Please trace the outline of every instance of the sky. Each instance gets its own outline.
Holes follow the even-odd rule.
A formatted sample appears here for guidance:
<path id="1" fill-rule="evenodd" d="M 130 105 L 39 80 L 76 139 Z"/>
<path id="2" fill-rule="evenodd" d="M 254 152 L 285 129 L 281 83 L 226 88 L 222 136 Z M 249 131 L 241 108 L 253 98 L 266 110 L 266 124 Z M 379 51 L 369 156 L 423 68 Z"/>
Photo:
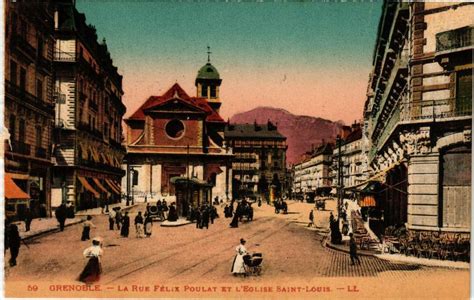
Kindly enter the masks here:
<path id="1" fill-rule="evenodd" d="M 157 1 L 107 1 L 77 0 L 77 9 L 86 14 L 86 21 L 95 26 L 100 40 L 105 37 L 114 62 L 123 76 L 124 102 L 127 107 L 126 117 L 130 115 L 151 95 L 161 95 L 175 83 L 179 83 L 189 95 L 195 96 L 196 90 L 194 83 L 197 72 L 207 61 L 207 45 L 211 47 L 211 62 L 218 70 L 222 79 L 220 93 L 222 102 L 221 115 L 226 119 L 236 113 L 243 112 L 259 106 L 271 106 L 285 109 L 294 114 L 321 117 L 335 121 L 342 120 L 347 124 L 361 118 L 370 70 L 378 23 L 381 12 L 382 1 L 349 3 L 322 2 L 270 3 L 179 2 Z"/>

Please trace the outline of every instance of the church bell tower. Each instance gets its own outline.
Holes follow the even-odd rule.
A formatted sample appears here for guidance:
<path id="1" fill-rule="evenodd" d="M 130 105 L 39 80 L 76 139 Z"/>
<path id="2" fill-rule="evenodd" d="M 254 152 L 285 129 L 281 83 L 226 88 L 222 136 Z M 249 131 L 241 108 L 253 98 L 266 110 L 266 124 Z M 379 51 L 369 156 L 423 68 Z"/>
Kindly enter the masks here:
<path id="1" fill-rule="evenodd" d="M 208 50 L 207 52 L 208 56 L 208 60 L 206 64 L 199 70 L 196 78 L 195 83 L 197 93 L 197 97 L 201 97 L 207 99 L 209 105 L 218 113 L 221 105 L 221 102 L 219 94 L 219 90 L 222 80 L 216 68 L 211 64 L 210 59 L 210 48 L 208 45 Z"/>

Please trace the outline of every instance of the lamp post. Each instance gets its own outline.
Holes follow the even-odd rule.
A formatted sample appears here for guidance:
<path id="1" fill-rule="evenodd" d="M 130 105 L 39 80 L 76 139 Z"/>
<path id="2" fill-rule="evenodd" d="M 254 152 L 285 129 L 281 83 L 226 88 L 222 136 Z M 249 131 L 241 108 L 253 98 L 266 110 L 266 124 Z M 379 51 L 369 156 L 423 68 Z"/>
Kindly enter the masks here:
<path id="1" fill-rule="evenodd" d="M 338 152 L 338 222 L 340 219 L 341 210 L 341 206 L 343 199 L 343 183 L 342 164 L 341 147 L 342 141 L 340 135 L 337 136 Z"/>

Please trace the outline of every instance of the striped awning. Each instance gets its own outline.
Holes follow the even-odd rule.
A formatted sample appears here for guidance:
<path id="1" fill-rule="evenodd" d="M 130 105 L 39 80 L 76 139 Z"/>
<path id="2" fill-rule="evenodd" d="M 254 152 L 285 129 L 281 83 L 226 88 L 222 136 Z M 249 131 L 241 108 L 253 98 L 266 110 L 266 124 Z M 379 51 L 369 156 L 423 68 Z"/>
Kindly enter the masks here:
<path id="1" fill-rule="evenodd" d="M 30 196 L 19 187 L 17 185 L 14 181 L 11 173 L 5 173 L 4 182 L 5 194 L 5 198 L 8 199 L 30 199 Z"/>
<path id="2" fill-rule="evenodd" d="M 85 177 L 79 176 L 78 175 L 78 179 L 84 187 L 87 190 L 93 194 L 95 198 L 100 198 L 100 193 L 95 190 L 89 183 Z"/>
<path id="3" fill-rule="evenodd" d="M 107 183 L 114 193 L 119 194 L 121 194 L 121 192 L 120 188 L 115 185 L 111 179 L 105 179 L 106 184 Z"/>
<path id="4" fill-rule="evenodd" d="M 103 186 L 98 178 L 93 178 L 94 183 L 99 187 L 99 189 L 106 193 L 108 197 L 111 193 Z"/>
<path id="5" fill-rule="evenodd" d="M 372 195 L 365 195 L 360 201 L 359 199 L 359 203 L 358 203 L 360 207 L 374 207 L 376 206 L 376 202 L 374 196 Z"/>

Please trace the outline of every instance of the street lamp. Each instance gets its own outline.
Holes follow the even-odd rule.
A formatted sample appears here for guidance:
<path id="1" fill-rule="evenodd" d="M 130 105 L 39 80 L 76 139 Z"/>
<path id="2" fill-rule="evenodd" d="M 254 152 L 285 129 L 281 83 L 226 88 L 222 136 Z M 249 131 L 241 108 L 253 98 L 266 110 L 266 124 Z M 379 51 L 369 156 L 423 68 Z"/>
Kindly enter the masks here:
<path id="1" fill-rule="evenodd" d="M 343 197 L 343 184 L 342 167 L 342 163 L 341 148 L 342 140 L 340 135 L 337 135 L 338 153 L 338 221 L 340 220 L 342 199 Z"/>

